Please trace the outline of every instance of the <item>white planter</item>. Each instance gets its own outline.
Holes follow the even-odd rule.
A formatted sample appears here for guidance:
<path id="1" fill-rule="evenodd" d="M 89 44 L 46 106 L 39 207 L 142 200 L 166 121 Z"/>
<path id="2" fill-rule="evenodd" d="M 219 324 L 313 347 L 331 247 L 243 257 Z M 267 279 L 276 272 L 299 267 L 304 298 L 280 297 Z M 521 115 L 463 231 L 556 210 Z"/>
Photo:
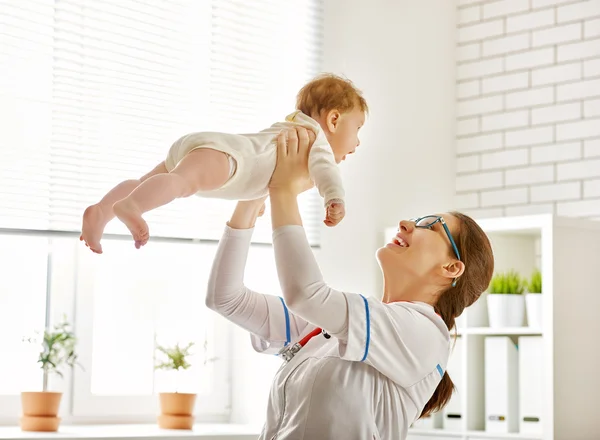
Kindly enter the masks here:
<path id="1" fill-rule="evenodd" d="M 467 313 L 467 327 L 473 328 L 474 327 L 487 327 L 488 325 L 487 299 L 489 295 L 485 291 L 476 302 L 466 309 Z"/>
<path id="2" fill-rule="evenodd" d="M 524 295 L 518 294 L 488 294 L 487 301 L 489 321 L 489 325 L 491 328 L 514 327 L 519 327 L 523 326 L 525 315 L 525 304 Z"/>
<path id="3" fill-rule="evenodd" d="M 542 308 L 543 300 L 542 294 L 526 294 L 525 299 L 526 303 L 527 317 L 529 327 L 538 329 L 542 329 Z"/>

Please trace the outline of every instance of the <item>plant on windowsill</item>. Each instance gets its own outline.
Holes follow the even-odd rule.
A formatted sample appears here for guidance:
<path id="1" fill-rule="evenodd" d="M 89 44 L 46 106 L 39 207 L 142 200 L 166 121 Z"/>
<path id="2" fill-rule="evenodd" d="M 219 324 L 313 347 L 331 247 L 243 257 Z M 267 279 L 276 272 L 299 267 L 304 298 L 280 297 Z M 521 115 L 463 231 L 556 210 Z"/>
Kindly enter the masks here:
<path id="1" fill-rule="evenodd" d="M 160 428 L 167 429 L 191 429 L 194 421 L 193 410 L 196 398 L 196 394 L 190 393 L 179 393 L 176 385 L 175 392 L 163 392 L 159 394 L 161 413 L 158 417 L 158 423 Z M 167 358 L 159 364 L 155 365 L 155 369 L 172 370 L 179 377 L 181 371 L 192 367 L 187 358 L 190 354 L 190 350 L 194 343 L 190 342 L 184 347 L 180 347 L 178 343 L 172 347 L 165 347 L 157 345 L 156 349 Z"/>
<path id="2" fill-rule="evenodd" d="M 523 325 L 525 314 L 525 306 L 523 293 L 525 289 L 525 283 L 521 276 L 514 270 L 510 270 L 502 273 L 495 274 L 491 281 L 488 290 L 489 295 L 487 295 L 489 324 L 491 328 L 520 327 Z"/>
<path id="3" fill-rule="evenodd" d="M 62 393 L 48 391 L 48 379 L 51 373 L 63 377 L 62 369 L 66 367 L 71 368 L 78 364 L 75 348 L 77 340 L 65 316 L 62 321 L 50 329 L 46 329 L 42 334 L 32 338 L 25 338 L 24 341 L 41 345 L 38 360 L 43 371 L 43 386 L 41 392 L 21 392 L 22 407 L 21 430 L 26 431 L 35 431 L 54 432 L 58 430 L 60 419 L 57 415 L 59 410 Z"/>
<path id="4" fill-rule="evenodd" d="M 527 282 L 527 293 L 525 297 L 528 322 L 529 327 L 540 329 L 542 328 L 542 302 L 543 298 L 541 294 L 542 292 L 542 278 L 541 273 L 537 268 L 532 274 L 530 278 Z"/>

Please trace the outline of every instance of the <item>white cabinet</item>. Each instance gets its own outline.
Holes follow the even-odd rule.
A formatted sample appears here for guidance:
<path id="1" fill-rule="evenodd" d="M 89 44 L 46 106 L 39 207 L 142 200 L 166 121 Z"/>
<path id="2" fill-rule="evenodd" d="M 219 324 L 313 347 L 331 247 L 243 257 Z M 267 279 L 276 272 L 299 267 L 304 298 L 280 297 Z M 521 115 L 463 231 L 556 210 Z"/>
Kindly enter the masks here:
<path id="1" fill-rule="evenodd" d="M 600 308 L 600 222 L 547 215 L 493 218 L 476 220 L 490 237 L 494 253 L 496 272 L 514 269 L 527 278 L 536 267 L 542 271 L 543 296 L 542 328 L 530 328 L 526 321 L 523 327 L 494 329 L 487 327 L 486 306 L 486 293 L 459 318 L 458 338 L 462 341 L 460 353 L 456 353 L 462 359 L 461 377 L 456 382 L 460 385 L 461 403 L 464 419 L 461 427 L 451 429 L 410 430 L 410 440 L 447 440 L 451 439 L 482 440 L 520 439 L 525 440 L 569 440 L 600 439 L 600 418 L 595 404 L 600 384 L 598 369 L 600 362 L 600 320 L 598 316 Z M 540 366 L 536 383 L 532 389 L 542 387 L 544 399 L 540 408 L 539 425 L 534 432 L 525 432 L 521 418 L 533 416 L 519 412 L 519 432 L 506 434 L 486 432 L 485 413 L 485 340 L 486 336 L 507 336 L 518 346 L 520 336 L 541 336 L 541 349 L 535 354 Z M 394 233 L 395 227 L 386 229 L 385 243 Z M 523 395 L 516 400 L 523 402 Z"/>

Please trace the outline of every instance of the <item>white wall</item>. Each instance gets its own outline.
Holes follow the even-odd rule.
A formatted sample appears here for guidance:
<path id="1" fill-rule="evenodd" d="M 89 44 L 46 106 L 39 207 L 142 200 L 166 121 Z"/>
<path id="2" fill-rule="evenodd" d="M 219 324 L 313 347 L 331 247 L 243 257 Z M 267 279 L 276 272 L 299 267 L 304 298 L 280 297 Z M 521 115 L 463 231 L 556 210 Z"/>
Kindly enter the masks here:
<path id="1" fill-rule="evenodd" d="M 458 19 L 458 81 L 457 202 L 460 207 L 478 217 L 554 212 L 559 215 L 600 218 L 600 0 L 521 0 L 485 1 L 459 0 Z"/>
<path id="2" fill-rule="evenodd" d="M 455 134 L 455 31 L 456 13 L 454 2 L 447 0 L 327 0 L 325 11 L 325 70 L 346 75 L 363 90 L 371 111 L 361 136 L 361 147 L 342 166 L 347 195 L 347 214 L 342 223 L 335 228 L 324 231 L 322 237 L 321 266 L 326 278 L 333 286 L 369 295 L 380 292 L 380 278 L 374 255 L 384 239 L 382 230 L 402 219 L 450 209 L 454 204 L 455 154 L 454 138 Z"/>
<path id="3" fill-rule="evenodd" d="M 372 295 L 380 291 L 380 275 L 374 256 L 383 239 L 383 229 L 401 219 L 453 208 L 455 172 L 455 39 L 456 7 L 450 0 L 325 0 L 325 70 L 346 75 L 363 90 L 371 109 L 371 115 L 364 128 L 358 153 L 341 166 L 347 193 L 347 215 L 341 224 L 332 229 L 324 229 L 318 258 L 327 281 L 336 288 Z M 247 335 L 236 330 L 236 349 L 233 376 L 233 421 L 241 423 L 263 423 L 268 392 L 278 361 L 273 357 L 263 358 L 251 352 Z"/>

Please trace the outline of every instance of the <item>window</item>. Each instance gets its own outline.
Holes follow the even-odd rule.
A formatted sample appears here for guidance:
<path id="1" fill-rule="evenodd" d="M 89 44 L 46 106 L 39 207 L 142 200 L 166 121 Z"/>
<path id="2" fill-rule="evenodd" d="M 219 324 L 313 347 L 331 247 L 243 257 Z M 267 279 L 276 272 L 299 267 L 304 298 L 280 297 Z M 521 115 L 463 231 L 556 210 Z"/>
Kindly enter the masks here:
<path id="1" fill-rule="evenodd" d="M 2 287 L 0 291 L 0 339 L 4 354 L 0 367 L 0 408 L 14 408 L 18 402 L 17 395 L 23 390 L 40 388 L 42 384 L 42 375 L 37 363 L 37 356 L 30 345 L 23 343 L 23 338 L 35 336 L 32 330 L 42 328 L 46 318 L 46 297 L 48 240 L 43 237 L 29 237 L 0 235 L 0 264 L 2 268 Z M 15 378 L 7 381 L 6 378 Z"/>
<path id="2" fill-rule="evenodd" d="M 294 109 L 295 96 L 301 85 L 321 69 L 321 1 L 282 2 L 278 0 L 247 2 L 232 0 L 153 2 L 138 0 L 30 0 L 3 4 L 0 32 L 4 37 L 0 46 L 0 111 L 8 129 L 0 132 L 0 147 L 6 160 L 0 164 L 0 227 L 80 231 L 82 211 L 120 181 L 141 176 L 165 158 L 170 145 L 182 135 L 194 131 L 256 132 L 282 119 Z M 219 239 L 224 221 L 232 210 L 232 202 L 189 197 L 146 214 L 153 236 Z M 322 202 L 314 190 L 302 197 L 302 209 L 310 242 L 317 246 L 322 214 Z M 127 234 L 127 229 L 115 220 L 107 226 L 107 232 Z M 268 225 L 256 233 L 255 241 L 270 241 Z"/>
<path id="3" fill-rule="evenodd" d="M 249 132 L 262 129 L 292 112 L 298 88 L 321 69 L 322 0 L 299 1 L 181 0 L 162 2 L 139 0 L 29 0 L 0 3 L 0 116 L 3 121 L 0 142 L 0 260 L 3 270 L 3 286 L 0 292 L 0 342 L 12 359 L 0 365 L 0 377 L 19 377 L 18 381 L 0 380 L 0 418 L 19 415 L 19 392 L 42 386 L 35 347 L 22 342 L 22 338 L 57 321 L 64 313 L 75 323 L 82 368 L 51 385 L 67 393 L 61 408 L 63 418 L 155 417 L 157 401 L 155 393 L 176 385 L 199 393 L 197 412 L 200 420 L 226 420 L 229 408 L 228 324 L 204 307 L 204 292 L 216 244 L 233 206 L 233 202 L 192 197 L 151 212 L 147 217 L 154 240 L 141 251 L 136 252 L 124 226 L 115 221 L 108 224 L 103 256 L 93 255 L 77 241 L 83 210 L 119 181 L 141 175 L 163 160 L 172 142 L 189 131 Z M 194 341 L 194 368 L 176 377 L 153 369 L 156 344 L 186 343 Z M 301 210 L 310 243 L 318 246 L 323 204 L 315 190 L 301 195 Z M 252 265 L 247 273 L 250 286 L 278 292 L 275 264 Z M 269 208 L 253 237 L 256 242 L 270 242 Z M 273 250 L 258 245 L 252 252 L 264 259 Z"/>
<path id="4" fill-rule="evenodd" d="M 79 336 L 89 343 L 80 347 L 81 359 L 89 371 L 75 370 L 75 384 L 81 381 L 87 385 L 74 388 L 74 415 L 143 415 L 157 413 L 157 399 L 152 396 L 161 391 L 198 392 L 197 411 L 204 414 L 225 415 L 230 396 L 227 387 L 227 328 L 204 304 L 206 287 L 216 244 L 154 243 L 141 253 L 124 240 L 107 240 L 105 252 L 114 257 L 104 258 L 80 248 L 77 293 L 77 328 Z M 156 359 L 156 345 L 186 344 L 190 342 L 194 343 L 190 369 L 177 374 L 154 370 Z"/>

